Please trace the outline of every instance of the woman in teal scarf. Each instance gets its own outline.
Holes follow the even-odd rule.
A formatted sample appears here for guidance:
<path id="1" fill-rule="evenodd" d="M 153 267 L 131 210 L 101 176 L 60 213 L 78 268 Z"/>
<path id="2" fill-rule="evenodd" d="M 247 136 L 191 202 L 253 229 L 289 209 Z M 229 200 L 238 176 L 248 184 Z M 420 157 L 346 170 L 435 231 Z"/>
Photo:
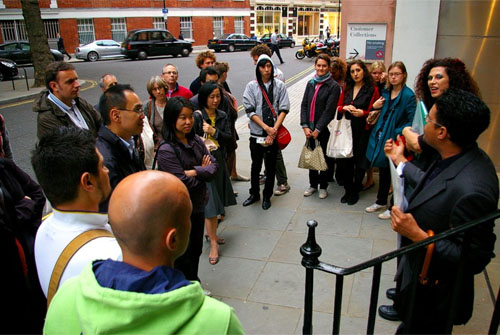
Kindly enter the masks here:
<path id="1" fill-rule="evenodd" d="M 340 87 L 332 78 L 330 72 L 331 58 L 326 54 L 319 54 L 315 61 L 315 66 L 316 74 L 307 84 L 301 106 L 301 117 L 300 122 L 307 140 L 310 141 L 311 148 L 315 148 L 315 141 L 317 138 L 325 154 L 330 134 L 327 126 L 333 118 L 335 114 L 335 110 L 340 94 Z M 327 191 L 328 183 L 328 171 L 323 171 L 309 170 L 309 179 L 310 187 L 304 192 L 304 196 L 310 196 L 317 191 L 319 185 L 319 198 L 324 200 L 328 195 Z M 332 159 L 325 156 L 327 163 Z"/>

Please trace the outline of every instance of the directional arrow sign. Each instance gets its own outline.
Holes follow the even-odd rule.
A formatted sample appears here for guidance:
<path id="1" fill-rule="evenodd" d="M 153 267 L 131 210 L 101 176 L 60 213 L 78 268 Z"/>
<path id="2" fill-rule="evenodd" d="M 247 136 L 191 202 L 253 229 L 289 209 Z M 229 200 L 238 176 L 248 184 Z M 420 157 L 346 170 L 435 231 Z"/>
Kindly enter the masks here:
<path id="1" fill-rule="evenodd" d="M 350 55 L 353 55 L 352 58 L 356 58 L 359 54 L 359 53 L 354 47 L 354 52 L 350 52 Z"/>

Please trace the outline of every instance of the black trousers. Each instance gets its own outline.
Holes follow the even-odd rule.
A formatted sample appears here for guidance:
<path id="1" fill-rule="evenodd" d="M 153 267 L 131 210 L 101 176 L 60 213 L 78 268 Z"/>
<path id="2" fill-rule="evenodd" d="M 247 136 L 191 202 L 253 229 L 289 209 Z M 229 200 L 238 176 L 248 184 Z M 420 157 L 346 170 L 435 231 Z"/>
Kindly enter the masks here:
<path id="1" fill-rule="evenodd" d="M 273 44 L 272 42 L 271 47 L 271 49 L 272 53 L 276 53 L 280 61 L 280 63 L 284 63 L 283 59 L 282 58 L 280 53 L 279 44 Z"/>
<path id="2" fill-rule="evenodd" d="M 175 261 L 174 267 L 184 273 L 186 279 L 193 281 L 200 281 L 198 276 L 199 260 L 202 253 L 203 241 L 204 228 L 205 216 L 203 211 L 201 212 L 191 214 L 191 228 L 188 246 L 184 254 Z"/>
<path id="3" fill-rule="evenodd" d="M 262 166 L 263 160 L 265 164 L 265 169 L 266 179 L 263 194 L 263 199 L 270 199 L 273 193 L 275 175 L 276 173 L 276 162 L 278 150 L 278 146 L 275 140 L 272 145 L 266 147 L 256 143 L 256 138 L 251 137 L 249 145 L 252 160 L 251 169 L 251 182 L 250 195 L 260 196 L 259 176 Z M 266 156 L 264 161 L 264 155 Z"/>
<path id="4" fill-rule="evenodd" d="M 389 166 L 384 168 L 379 168 L 379 186 L 377 194 L 377 199 L 376 203 L 380 205 L 386 205 L 387 203 L 387 199 L 388 197 L 391 184 L 391 179 L 390 170 Z"/>

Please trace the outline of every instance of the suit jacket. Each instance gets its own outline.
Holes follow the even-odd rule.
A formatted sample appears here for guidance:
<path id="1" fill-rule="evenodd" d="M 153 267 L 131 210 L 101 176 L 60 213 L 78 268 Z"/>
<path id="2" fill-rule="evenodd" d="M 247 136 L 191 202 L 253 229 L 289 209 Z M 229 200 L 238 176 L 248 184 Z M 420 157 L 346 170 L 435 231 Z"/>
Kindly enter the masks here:
<path id="1" fill-rule="evenodd" d="M 102 126 L 99 131 L 96 145 L 104 159 L 104 164 L 109 170 L 109 177 L 111 188 L 114 189 L 119 182 L 129 175 L 146 169 L 143 160 L 140 159 L 138 155 L 131 156 L 127 148 L 120 138 L 116 135 L 108 128 L 106 126 Z M 107 200 L 106 202 L 100 205 L 99 212 L 107 212 L 108 202 Z"/>
<path id="2" fill-rule="evenodd" d="M 476 144 L 463 152 L 459 157 L 427 184 L 427 179 L 434 169 L 436 163 L 425 173 L 409 162 L 404 169 L 404 179 L 416 183 L 417 187 L 410 197 L 407 212 L 412 214 L 420 227 L 425 231 L 432 229 L 436 234 L 479 218 L 497 209 L 499 193 L 498 180 L 494 166 L 488 156 Z M 461 292 L 454 324 L 466 323 L 472 315 L 474 288 L 473 275 L 482 271 L 494 255 L 493 251 L 496 237 L 493 231 L 494 222 L 487 222 L 450 238 L 436 242 L 428 274 L 430 285 L 417 285 L 417 292 L 413 314 L 413 326 L 419 328 L 408 331 L 413 332 L 429 332 L 441 333 L 451 306 L 451 292 L 458 275 L 462 280 Z M 409 303 L 407 301 L 409 288 L 421 270 L 425 249 L 403 256 L 399 265 L 397 276 L 401 292 L 395 305 L 403 318 Z M 463 274 L 457 273 L 458 265 L 462 258 L 465 263 Z M 403 246 L 412 243 L 404 237 L 402 241 Z"/>

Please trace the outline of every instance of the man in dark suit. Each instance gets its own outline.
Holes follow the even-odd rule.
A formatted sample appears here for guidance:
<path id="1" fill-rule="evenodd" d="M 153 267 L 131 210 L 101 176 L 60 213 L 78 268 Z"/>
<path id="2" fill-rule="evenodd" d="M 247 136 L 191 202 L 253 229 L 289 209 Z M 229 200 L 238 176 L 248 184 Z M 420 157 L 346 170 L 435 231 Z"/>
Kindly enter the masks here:
<path id="1" fill-rule="evenodd" d="M 465 91 L 450 88 L 436 102 L 427 116 L 424 132 L 424 141 L 438 151 L 441 157 L 424 173 L 403 157 L 403 144 L 398 145 L 391 140 L 387 141 L 385 149 L 386 153 L 403 173 L 406 182 L 414 182 L 417 186 L 408 200 L 408 208 L 403 212 L 398 206 L 393 206 L 391 222 L 394 231 L 402 235 L 402 246 L 428 238 L 430 229 L 436 234 L 479 218 L 497 209 L 499 193 L 498 180 L 495 169 L 490 159 L 476 144 L 477 137 L 488 127 L 490 119 L 490 110 L 479 98 Z M 436 243 L 427 276 L 428 284 L 417 283 L 414 306 L 410 306 L 410 293 L 412 285 L 421 271 L 426 249 L 403 256 L 399 264 L 396 276 L 399 290 L 395 300 L 395 308 L 404 321 L 408 313 L 412 313 L 412 323 L 407 325 L 403 322 L 399 327 L 397 333 L 426 333 L 441 334 L 450 332 L 446 325 L 449 318 L 456 324 L 464 324 L 469 320 L 472 314 L 474 296 L 474 275 L 482 271 L 494 255 L 493 250 L 496 237 L 493 231 L 494 222 L 487 222 L 447 239 L 442 240 Z M 458 299 L 453 303 L 453 287 L 456 281 L 460 283 Z M 461 261 L 465 262 L 461 272 L 459 265 Z"/>

